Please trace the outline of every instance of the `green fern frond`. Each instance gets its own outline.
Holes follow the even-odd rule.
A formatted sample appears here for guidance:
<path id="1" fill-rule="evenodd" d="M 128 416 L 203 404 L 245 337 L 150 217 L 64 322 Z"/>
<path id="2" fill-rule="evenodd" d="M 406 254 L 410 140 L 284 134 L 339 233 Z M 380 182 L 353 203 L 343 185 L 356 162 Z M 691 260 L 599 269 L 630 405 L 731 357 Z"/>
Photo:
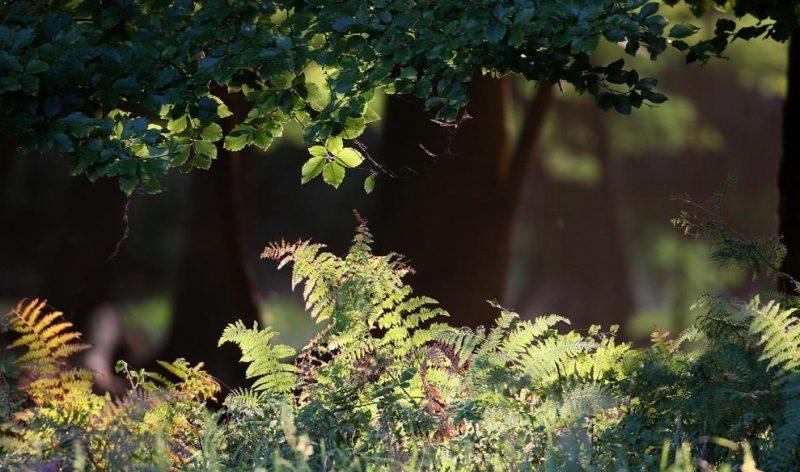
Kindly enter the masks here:
<path id="1" fill-rule="evenodd" d="M 228 342 L 236 344 L 242 352 L 241 362 L 249 364 L 246 370 L 247 378 L 255 378 L 252 388 L 256 391 L 264 391 L 274 395 L 285 394 L 291 391 L 295 386 L 296 366 L 281 361 L 295 355 L 296 351 L 290 346 L 281 344 L 273 345 L 271 339 L 278 334 L 268 328 L 264 329 L 259 329 L 256 323 L 252 328 L 247 328 L 241 320 L 226 327 L 218 344 L 220 346 Z"/>
<path id="2" fill-rule="evenodd" d="M 555 378 L 560 374 L 565 374 L 565 367 L 569 365 L 570 360 L 595 345 L 583 339 L 575 332 L 564 336 L 547 338 L 540 341 L 530 347 L 518 358 L 524 373 L 530 377 L 532 384 L 538 384 Z"/>
<path id="3" fill-rule="evenodd" d="M 485 330 L 482 326 L 474 330 L 468 327 L 456 328 L 446 325 L 442 325 L 434 334 L 434 340 L 438 341 L 451 347 L 455 356 L 458 360 L 458 365 L 463 366 L 472 360 L 473 354 L 477 347 L 481 345 L 486 337 Z"/>
<path id="4" fill-rule="evenodd" d="M 270 398 L 269 392 L 263 391 L 257 391 L 251 388 L 239 388 L 232 391 L 225 399 L 223 404 L 232 414 L 236 415 L 251 416 L 261 411 L 264 405 Z"/>
<path id="5" fill-rule="evenodd" d="M 756 338 L 763 351 L 760 359 L 768 363 L 768 369 L 775 370 L 780 380 L 784 383 L 791 373 L 797 372 L 800 367 L 800 320 L 795 315 L 795 309 L 782 309 L 778 303 L 771 301 L 765 305 L 761 304 L 759 298 L 755 297 L 747 306 L 751 319 L 748 333 Z"/>
<path id="6" fill-rule="evenodd" d="M 211 375 L 204 371 L 202 362 L 192 366 L 186 359 L 179 358 L 172 362 L 156 361 L 159 365 L 171 374 L 181 380 L 176 383 L 167 381 L 167 386 L 191 399 L 195 399 L 201 402 L 214 399 L 220 389 L 220 385 Z M 163 383 L 166 379 L 162 375 L 160 379 Z M 148 373 L 153 379 L 153 373 Z"/>
<path id="7" fill-rule="evenodd" d="M 425 325 L 436 319 L 449 316 L 432 298 L 414 296 L 411 288 L 403 283 L 403 278 L 410 270 L 396 254 L 377 256 L 370 251 L 373 239 L 365 222 L 357 215 L 358 227 L 350 249 L 345 257 L 341 258 L 325 251 L 323 245 L 301 242 L 293 244 L 279 243 L 268 246 L 264 253 L 265 257 L 276 260 L 281 264 L 292 263 L 292 286 L 304 284 L 302 291 L 307 311 L 316 322 L 331 321 L 330 327 L 325 331 L 323 344 L 330 350 L 335 350 L 340 358 L 355 361 L 372 352 L 387 349 L 394 356 L 404 356 L 432 339 Z M 383 330 L 382 336 L 374 336 L 376 329 Z"/>
<path id="8" fill-rule="evenodd" d="M 773 300 L 763 306 L 756 295 L 747 305 L 745 309 L 750 319 L 748 333 L 754 337 L 761 349 L 759 360 L 767 363 L 767 370 L 772 372 L 779 386 L 783 402 L 780 413 L 781 421 L 776 426 L 764 462 L 772 470 L 787 470 L 800 466 L 800 321 L 795 314 L 796 309 L 784 309 Z"/>

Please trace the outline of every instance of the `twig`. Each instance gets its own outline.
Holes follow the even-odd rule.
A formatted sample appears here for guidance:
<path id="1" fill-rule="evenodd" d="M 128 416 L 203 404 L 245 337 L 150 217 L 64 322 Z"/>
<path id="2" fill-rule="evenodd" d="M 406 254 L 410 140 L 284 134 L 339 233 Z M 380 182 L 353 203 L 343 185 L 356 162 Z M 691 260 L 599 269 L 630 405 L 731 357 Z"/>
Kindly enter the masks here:
<path id="1" fill-rule="evenodd" d="M 118 255 L 124 242 L 127 240 L 130 234 L 130 224 L 129 220 L 130 210 L 130 206 L 133 199 L 129 197 L 126 202 L 124 208 L 122 219 L 123 225 L 123 233 L 121 237 L 117 242 L 113 251 L 106 261 L 107 264 Z"/>

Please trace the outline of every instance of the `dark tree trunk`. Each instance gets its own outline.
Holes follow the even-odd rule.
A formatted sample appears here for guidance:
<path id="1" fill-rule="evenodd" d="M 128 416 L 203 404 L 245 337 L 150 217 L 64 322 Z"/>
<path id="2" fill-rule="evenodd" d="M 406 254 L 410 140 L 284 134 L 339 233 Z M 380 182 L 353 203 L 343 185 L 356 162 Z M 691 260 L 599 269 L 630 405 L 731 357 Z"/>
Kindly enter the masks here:
<path id="1" fill-rule="evenodd" d="M 532 246 L 533 262 L 527 276 L 527 282 L 521 291 L 522 307 L 526 313 L 539 314 L 556 312 L 570 318 L 576 328 L 585 328 L 593 324 L 600 324 L 605 328 L 613 324 L 619 324 L 628 318 L 634 307 L 622 230 L 618 221 L 619 215 L 614 167 L 610 153 L 606 118 L 599 111 L 580 107 L 578 114 L 591 113 L 591 126 L 595 132 L 595 141 L 591 149 L 599 162 L 600 173 L 596 182 L 571 182 L 560 180 L 548 174 L 541 160 L 537 161 L 531 177 L 530 206 L 532 213 Z M 569 123 L 558 123 L 563 127 Z"/>
<path id="2" fill-rule="evenodd" d="M 225 326 L 238 318 L 250 325 L 259 318 L 259 306 L 255 289 L 246 262 L 251 255 L 246 252 L 243 237 L 241 155 L 225 150 L 218 144 L 218 157 L 209 171 L 197 171 L 192 175 L 191 206 L 185 228 L 183 256 L 178 270 L 172 325 L 165 352 L 161 357 L 167 360 L 183 357 L 193 363 L 204 361 L 208 371 L 230 386 L 244 383 L 243 370 L 238 362 L 238 351 L 230 347 L 217 349 L 217 342 Z M 231 109 L 239 116 L 235 108 L 236 101 L 225 97 Z M 227 132 L 233 124 L 229 120 L 223 125 Z"/>
<path id="3" fill-rule="evenodd" d="M 126 200 L 116 181 L 104 179 L 93 183 L 82 177 L 67 177 L 66 157 L 53 152 L 46 155 L 18 156 L 14 142 L 0 135 L 0 180 L 3 196 L 0 211 L 0 220 L 9 222 L 16 230 L 5 234 L 1 245 L 5 250 L 0 261 L 0 266 L 7 269 L 2 278 L 3 296 L 13 299 L 27 297 L 45 299 L 56 309 L 64 312 L 66 317 L 83 336 L 83 340 L 93 343 L 100 337 L 110 346 L 117 345 L 117 333 L 98 332 L 93 329 L 99 308 L 114 299 L 114 283 L 119 262 L 114 258 L 126 239 Z M 94 371 L 105 374 L 111 370 L 112 360 L 103 358 Z M 83 354 L 80 361 L 85 364 L 89 356 Z M 98 380 L 101 384 L 106 377 L 99 375 Z"/>
<path id="4" fill-rule="evenodd" d="M 800 281 L 800 138 L 798 134 L 800 130 L 800 30 L 795 30 L 792 36 L 789 47 L 788 88 L 784 109 L 783 136 L 783 149 L 778 176 L 779 198 L 779 231 L 787 250 L 787 255 L 782 264 L 781 270 L 795 279 Z M 780 283 L 781 290 L 788 293 L 796 293 L 795 287 L 787 280 L 782 279 Z"/>
<path id="5" fill-rule="evenodd" d="M 125 232 L 126 199 L 115 180 L 105 179 L 92 183 L 81 176 L 71 180 L 61 221 L 57 225 L 58 236 L 54 259 L 47 267 L 49 276 L 44 292 L 36 295 L 48 299 L 51 305 L 65 312 L 78 330 L 88 334 L 89 321 L 95 308 L 101 304 L 111 301 L 111 293 L 115 254 L 118 246 L 124 242 Z"/>
<path id="6" fill-rule="evenodd" d="M 384 142 L 386 161 L 399 177 L 384 184 L 384 220 L 377 223 L 378 242 L 386 248 L 405 254 L 416 271 L 412 281 L 416 291 L 438 299 L 451 314 L 455 323 L 472 326 L 492 324 L 496 314 L 485 301 L 504 297 L 510 254 L 514 211 L 516 207 L 515 172 L 525 172 L 525 165 L 517 163 L 516 154 L 510 148 L 507 124 L 511 80 L 479 78 L 470 83 L 467 111 L 470 118 L 462 122 L 457 130 L 432 123 L 418 102 L 399 97 L 389 97 L 384 127 Z M 534 148 L 538 138 L 531 136 L 525 143 L 526 149 Z"/>

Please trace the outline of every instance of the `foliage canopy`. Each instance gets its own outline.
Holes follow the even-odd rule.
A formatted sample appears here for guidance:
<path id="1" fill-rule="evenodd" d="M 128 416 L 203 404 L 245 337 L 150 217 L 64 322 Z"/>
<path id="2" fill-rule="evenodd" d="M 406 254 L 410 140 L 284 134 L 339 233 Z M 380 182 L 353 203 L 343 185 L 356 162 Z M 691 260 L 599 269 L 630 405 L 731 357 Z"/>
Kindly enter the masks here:
<path id="1" fill-rule="evenodd" d="M 669 40 L 691 35 L 695 28 L 680 24 L 667 28 L 668 21 L 658 13 L 659 3 L 642 0 L 445 1 L 379 0 L 308 1 L 136 0 L 109 3 L 96 0 L 0 1 L 0 120 L 3 131 L 25 151 L 57 150 L 72 155 L 74 172 L 92 178 L 117 177 L 124 192 L 159 190 L 162 177 L 172 170 L 207 169 L 218 153 L 215 143 L 222 140 L 226 149 L 236 151 L 252 144 L 266 150 L 289 122 L 301 124 L 312 156 L 303 169 L 303 182 L 320 175 L 329 183 L 338 187 L 347 168 L 359 166 L 365 159 L 362 148 L 343 145 L 343 140 L 356 139 L 376 116 L 367 106 L 377 91 L 415 95 L 444 120 L 455 120 L 467 99 L 465 84 L 478 74 L 519 74 L 527 79 L 568 83 L 597 97 L 601 107 L 627 112 L 646 103 L 660 103 L 667 98 L 654 90 L 658 82 L 626 68 L 623 57 L 598 65 L 591 57 L 601 40 L 624 44 L 619 56 L 642 51 L 654 59 L 669 47 Z M 241 96 L 247 105 L 230 110 Z"/>

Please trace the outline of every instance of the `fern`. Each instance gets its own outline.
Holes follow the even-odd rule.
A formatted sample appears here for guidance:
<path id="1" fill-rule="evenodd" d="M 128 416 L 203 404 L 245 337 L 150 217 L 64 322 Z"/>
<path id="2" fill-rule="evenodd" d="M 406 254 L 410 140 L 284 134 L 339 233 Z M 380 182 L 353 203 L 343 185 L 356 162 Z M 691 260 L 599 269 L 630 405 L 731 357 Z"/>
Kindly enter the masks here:
<path id="1" fill-rule="evenodd" d="M 12 414 L 12 421 L 2 426 L 3 435 L 0 439 L 0 451 L 10 453 L 10 458 L 17 454 L 39 454 L 52 448 L 53 441 L 58 441 L 60 431 L 66 428 L 87 428 L 91 423 L 93 415 L 102 408 L 103 400 L 92 393 L 93 375 L 85 369 L 69 367 L 68 362 L 71 356 L 88 348 L 87 344 L 79 343 L 80 333 L 70 330 L 72 324 L 64 320 L 61 311 L 47 311 L 46 302 L 38 300 L 22 301 L 5 315 L 5 320 L 10 330 L 18 336 L 7 348 L 21 351 L 21 355 L 13 361 L 19 369 L 20 375 L 25 381 L 18 384 L 18 388 L 25 399 L 20 408 Z"/>
<path id="2" fill-rule="evenodd" d="M 207 405 L 219 395 L 219 386 L 203 368 L 180 359 L 161 363 L 160 372 L 132 370 L 122 361 L 117 368 L 130 382 L 130 391 L 118 399 L 91 393 L 88 372 L 68 367 L 69 355 L 85 348 L 58 312 L 48 313 L 41 301 L 21 305 L 6 318 L 18 336 L 13 344 L 21 353 L 14 365 L 0 364 L 0 379 L 7 420 L 0 428 L 0 470 L 85 467 L 91 470 L 595 470 L 755 470 L 755 461 L 777 471 L 798 468 L 800 427 L 800 326 L 792 311 L 774 302 L 729 303 L 707 297 L 701 304 L 706 312 L 695 325 L 676 337 L 657 330 L 649 347 L 635 348 L 616 339 L 616 330 L 561 331 L 570 321 L 555 314 L 527 319 L 492 302 L 499 313 L 492 327 L 456 328 L 443 321 L 447 314 L 433 299 L 415 294 L 403 279 L 411 271 L 398 255 L 372 255 L 372 236 L 361 220 L 350 250 L 342 258 L 326 251 L 323 245 L 306 242 L 272 244 L 263 255 L 292 266 L 292 285 L 301 287 L 310 316 L 322 324 L 319 332 L 291 363 L 295 349 L 274 343 L 276 332 L 237 322 L 226 327 L 218 344 L 237 344 L 253 386 L 228 393 L 219 411 L 211 414 Z M 20 388 L 23 402 L 12 399 Z"/>
<path id="3" fill-rule="evenodd" d="M 750 314 L 751 320 L 748 332 L 752 335 L 757 337 L 757 341 L 764 351 L 760 359 L 768 363 L 767 368 L 775 370 L 780 382 L 786 382 L 789 376 L 800 369 L 800 320 L 794 314 L 796 309 L 781 309 L 780 305 L 772 301 L 762 306 L 759 297 L 755 297 L 746 307 Z"/>
<path id="4" fill-rule="evenodd" d="M 766 456 L 766 464 L 776 469 L 786 469 L 800 467 L 800 321 L 795 315 L 795 309 L 782 309 L 780 305 L 772 301 L 762 305 L 758 296 L 745 306 L 751 321 L 747 332 L 755 337 L 762 351 L 759 360 L 766 362 L 768 370 L 773 371 L 783 399 L 780 416 L 782 421 L 776 425 L 771 445 Z"/>
<path id="5" fill-rule="evenodd" d="M 324 343 L 327 349 L 336 350 L 342 358 L 358 359 L 372 352 L 386 348 L 395 356 L 402 356 L 430 341 L 430 332 L 423 327 L 432 320 L 449 316 L 432 298 L 413 296 L 412 289 L 404 284 L 402 279 L 410 270 L 397 255 L 374 256 L 371 252 L 372 236 L 363 220 L 357 216 L 359 223 L 351 248 L 343 259 L 323 250 L 324 245 L 301 241 L 293 244 L 283 242 L 270 244 L 262 254 L 263 258 L 277 260 L 279 268 L 292 262 L 292 288 L 303 282 L 303 297 L 310 315 L 319 322 L 331 320 L 331 324 L 323 330 L 325 334 Z M 384 330 L 383 336 L 377 338 L 371 334 L 374 329 Z"/>
<path id="6" fill-rule="evenodd" d="M 263 408 L 264 404 L 268 402 L 271 398 L 268 392 L 262 390 L 258 391 L 251 388 L 240 388 L 234 390 L 225 398 L 224 405 L 232 414 L 243 416 L 252 416 L 258 414 Z"/>
<path id="7" fill-rule="evenodd" d="M 536 318 L 532 321 L 520 320 L 519 314 L 500 308 L 501 312 L 494 328 L 487 334 L 483 327 L 473 330 L 448 328 L 437 330 L 435 338 L 439 341 L 452 346 L 461 366 L 470 362 L 480 367 L 505 368 L 513 369 L 527 376 L 529 381 L 535 384 L 551 379 L 558 369 L 566 366 L 570 360 L 594 344 L 574 333 L 564 336 L 556 336 L 552 327 L 560 322 L 569 322 L 565 318 L 555 315 Z"/>
<path id="8" fill-rule="evenodd" d="M 335 304 L 335 299 L 330 287 L 338 284 L 342 270 L 340 262 L 331 253 L 321 252 L 326 246 L 319 244 L 312 244 L 307 241 L 300 241 L 293 244 L 282 242 L 268 245 L 261 254 L 262 259 L 277 260 L 279 269 L 291 262 L 293 266 L 291 285 L 293 290 L 301 281 L 306 280 L 303 296 L 307 309 L 312 317 L 318 322 L 326 321 L 332 314 Z"/>
<path id="9" fill-rule="evenodd" d="M 184 468 L 190 463 L 200 440 L 196 427 L 204 420 L 205 408 L 170 389 L 151 390 L 139 388 L 130 391 L 122 398 L 107 402 L 102 409 L 98 411 L 86 432 L 84 439 L 89 446 L 88 456 L 98 469 L 115 470 L 165 470 L 170 464 L 175 468 Z"/>
<path id="10" fill-rule="evenodd" d="M 242 322 L 238 321 L 226 327 L 219 341 L 220 346 L 229 342 L 238 345 L 242 353 L 241 361 L 249 364 L 246 371 L 247 377 L 256 379 L 252 387 L 255 391 L 264 391 L 274 395 L 288 394 L 295 386 L 295 366 L 280 361 L 295 355 L 295 351 L 292 347 L 285 345 L 272 345 L 271 340 L 277 334 L 269 329 L 259 330 L 257 324 L 248 329 Z"/>
<path id="11" fill-rule="evenodd" d="M 5 315 L 11 330 L 18 334 L 18 338 L 7 347 L 11 349 L 21 349 L 25 352 L 15 360 L 23 371 L 23 375 L 31 379 L 23 389 L 31 398 L 36 405 L 42 405 L 49 402 L 54 403 L 73 394 L 81 394 L 91 391 L 92 379 L 91 373 L 83 369 L 71 369 L 67 367 L 67 360 L 73 355 L 90 347 L 86 344 L 77 342 L 81 336 L 79 332 L 69 331 L 73 324 L 63 320 L 63 313 L 56 311 L 46 312 L 46 301 L 32 300 L 27 302 L 22 301 Z"/>
<path id="12" fill-rule="evenodd" d="M 170 382 L 162 377 L 160 378 L 163 385 L 193 400 L 204 402 L 214 399 L 221 387 L 213 377 L 203 370 L 203 362 L 199 363 L 192 367 L 186 360 L 180 358 L 172 362 L 157 361 L 159 365 L 174 376 L 178 378 L 179 382 Z"/>

